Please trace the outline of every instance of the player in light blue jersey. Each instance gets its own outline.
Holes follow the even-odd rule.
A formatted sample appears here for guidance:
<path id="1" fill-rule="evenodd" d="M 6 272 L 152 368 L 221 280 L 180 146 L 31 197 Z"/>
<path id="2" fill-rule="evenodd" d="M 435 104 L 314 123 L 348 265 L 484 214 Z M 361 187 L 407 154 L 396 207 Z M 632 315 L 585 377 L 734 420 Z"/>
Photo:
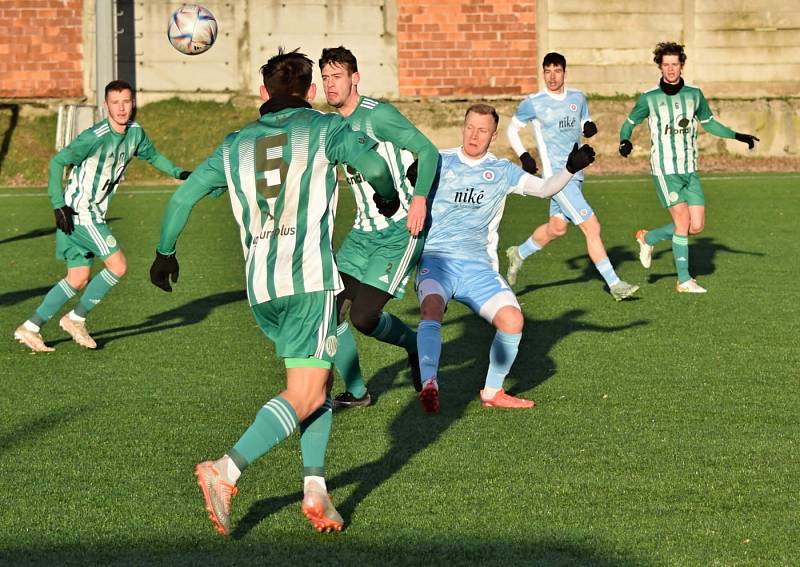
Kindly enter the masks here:
<path id="1" fill-rule="evenodd" d="M 574 144 L 579 143 L 582 135 L 588 138 L 597 133 L 597 128 L 590 118 L 585 97 L 580 91 L 565 88 L 566 59 L 559 53 L 548 53 L 543 60 L 543 71 L 546 89 L 539 93 L 528 96 L 519 106 L 507 129 L 509 142 L 521 161 L 523 168 L 530 173 L 536 173 L 536 163 L 522 143 L 519 132 L 527 123 L 531 124 L 542 164 L 543 176 L 548 179 L 557 170 L 563 167 Z M 516 281 L 518 272 L 526 258 L 540 250 L 550 242 L 566 234 L 569 221 L 578 226 L 585 236 L 589 256 L 608 286 L 611 294 L 617 302 L 631 296 L 638 290 L 638 286 L 629 284 L 618 277 L 609 259 L 601 237 L 601 225 L 582 192 L 584 173 L 578 172 L 570 181 L 565 189 L 551 199 L 549 221 L 536 228 L 528 239 L 520 245 L 508 248 L 506 252 L 509 260 L 507 279 L 512 286 Z"/>
<path id="2" fill-rule="evenodd" d="M 592 147 L 574 148 L 565 163 L 565 168 L 546 180 L 533 176 L 509 161 L 498 159 L 487 150 L 496 137 L 499 118 L 494 108 L 484 104 L 475 104 L 466 111 L 461 147 L 442 151 L 438 182 L 430 209 L 430 226 L 417 273 L 416 286 L 421 308 L 421 321 L 418 329 L 417 342 L 423 386 L 418 398 L 427 413 L 438 412 L 439 398 L 437 377 L 441 348 L 441 323 L 447 303 L 452 299 L 462 302 L 498 329 L 489 352 L 489 369 L 480 395 L 482 407 L 531 408 L 535 402 L 508 395 L 503 388 L 503 382 L 516 357 L 524 319 L 514 293 L 499 273 L 497 256 L 498 228 L 503 212 L 506 196 L 510 193 L 548 198 L 560 191 L 574 175 L 595 160 Z"/>

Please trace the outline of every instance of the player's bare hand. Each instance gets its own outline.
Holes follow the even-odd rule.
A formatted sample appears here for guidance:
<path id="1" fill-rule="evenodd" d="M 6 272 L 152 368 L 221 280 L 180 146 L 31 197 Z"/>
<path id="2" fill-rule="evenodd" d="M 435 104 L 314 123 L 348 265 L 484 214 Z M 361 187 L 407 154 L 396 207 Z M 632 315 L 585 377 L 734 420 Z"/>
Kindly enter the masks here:
<path id="1" fill-rule="evenodd" d="M 426 198 L 422 196 L 413 196 L 408 212 L 407 221 L 407 229 L 412 236 L 418 236 L 424 227 L 426 218 L 427 208 Z"/>

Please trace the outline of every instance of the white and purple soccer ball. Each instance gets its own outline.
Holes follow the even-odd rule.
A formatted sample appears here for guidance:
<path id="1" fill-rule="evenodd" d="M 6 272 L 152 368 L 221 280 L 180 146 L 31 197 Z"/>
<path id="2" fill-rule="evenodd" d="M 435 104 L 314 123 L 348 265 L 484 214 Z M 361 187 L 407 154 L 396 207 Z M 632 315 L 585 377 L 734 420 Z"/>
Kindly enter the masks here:
<path id="1" fill-rule="evenodd" d="M 187 55 L 195 55 L 203 53 L 212 47 L 217 37 L 218 27 L 215 17 L 208 9 L 200 5 L 192 4 L 186 4 L 174 11 L 170 17 L 167 33 L 169 41 L 176 50 Z"/>

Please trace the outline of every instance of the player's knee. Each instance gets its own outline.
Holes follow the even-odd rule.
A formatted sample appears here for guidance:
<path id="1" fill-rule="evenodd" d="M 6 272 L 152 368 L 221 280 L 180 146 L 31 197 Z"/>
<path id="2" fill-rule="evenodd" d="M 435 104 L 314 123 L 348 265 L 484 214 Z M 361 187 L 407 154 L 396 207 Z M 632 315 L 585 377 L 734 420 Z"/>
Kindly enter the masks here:
<path id="1" fill-rule="evenodd" d="M 559 238 L 564 236 L 567 232 L 567 224 L 551 224 L 548 228 L 551 238 Z"/>
<path id="2" fill-rule="evenodd" d="M 73 276 L 67 278 L 67 281 L 71 287 L 77 291 L 83 290 L 87 285 L 89 280 L 89 276 L 83 277 L 77 277 Z"/>
<path id="3" fill-rule="evenodd" d="M 117 278 L 122 278 L 126 274 L 128 266 L 126 258 L 120 254 L 115 254 L 107 259 L 105 264 L 107 269 L 113 273 Z"/>
<path id="4" fill-rule="evenodd" d="M 704 223 L 702 222 L 695 222 L 697 223 L 692 223 L 689 228 L 689 233 L 693 235 L 700 234 L 704 229 Z"/>
<path id="5" fill-rule="evenodd" d="M 505 333 L 514 334 L 521 333 L 524 326 L 524 318 L 520 310 L 515 307 L 507 306 L 498 311 L 498 312 L 494 319 L 494 326 L 499 330 Z"/>
<path id="6" fill-rule="evenodd" d="M 350 320 L 353 326 L 361 333 L 367 335 L 371 334 L 375 329 L 377 327 L 380 316 L 380 311 L 360 309 L 356 310 L 351 308 L 350 313 Z"/>

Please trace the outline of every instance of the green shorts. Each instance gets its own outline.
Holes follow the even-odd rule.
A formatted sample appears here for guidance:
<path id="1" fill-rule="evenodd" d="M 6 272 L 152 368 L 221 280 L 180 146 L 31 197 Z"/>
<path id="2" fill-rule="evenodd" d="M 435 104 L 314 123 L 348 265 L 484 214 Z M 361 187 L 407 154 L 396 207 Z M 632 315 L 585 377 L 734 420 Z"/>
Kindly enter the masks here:
<path id="1" fill-rule="evenodd" d="M 330 368 L 337 349 L 336 326 L 336 299 L 334 290 L 326 290 L 282 297 L 251 306 L 253 314 L 259 326 L 264 333 L 276 346 L 276 353 L 281 358 L 287 359 L 292 358 L 309 359 L 307 364 L 294 366 L 309 366 Z M 319 361 L 325 363 L 320 366 Z"/>
<path id="2" fill-rule="evenodd" d="M 705 205 L 704 193 L 701 186 L 699 177 L 696 172 L 686 174 L 658 174 L 652 176 L 658 197 L 663 207 L 668 208 L 680 203 L 686 203 L 691 206 L 696 205 Z"/>
<path id="3" fill-rule="evenodd" d="M 91 266 L 95 257 L 105 259 L 120 250 L 117 240 L 106 223 L 94 223 L 86 225 L 75 224 L 73 232 L 69 235 L 58 229 L 56 233 L 56 258 L 66 262 L 68 268 L 83 266 Z"/>
<path id="4" fill-rule="evenodd" d="M 336 261 L 339 271 L 352 277 L 361 282 L 386 292 L 399 299 L 403 297 L 409 277 L 416 265 L 421 254 L 424 242 L 424 236 L 412 237 L 403 222 L 397 222 L 380 231 L 371 231 L 351 230 L 336 253 Z"/>

